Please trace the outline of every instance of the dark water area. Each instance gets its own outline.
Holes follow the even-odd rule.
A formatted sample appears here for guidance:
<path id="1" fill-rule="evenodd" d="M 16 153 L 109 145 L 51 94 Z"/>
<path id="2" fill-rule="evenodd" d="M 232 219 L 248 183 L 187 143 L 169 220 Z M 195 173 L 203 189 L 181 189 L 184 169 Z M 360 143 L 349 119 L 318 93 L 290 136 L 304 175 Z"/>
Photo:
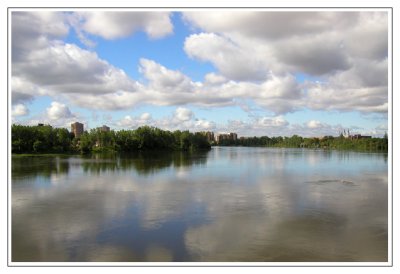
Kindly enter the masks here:
<path id="1" fill-rule="evenodd" d="M 388 258 L 388 171 L 387 154 L 297 149 L 226 147 L 214 147 L 211 151 L 194 153 L 166 152 L 80 156 L 13 156 L 11 163 L 11 254 L 13 262 L 386 262 Z"/>

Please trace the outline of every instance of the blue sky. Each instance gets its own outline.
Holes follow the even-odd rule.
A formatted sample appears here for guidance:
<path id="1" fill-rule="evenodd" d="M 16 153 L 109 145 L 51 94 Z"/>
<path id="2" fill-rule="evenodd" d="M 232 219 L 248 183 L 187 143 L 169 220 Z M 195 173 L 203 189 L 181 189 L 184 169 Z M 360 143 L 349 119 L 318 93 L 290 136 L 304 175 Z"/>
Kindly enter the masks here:
<path id="1" fill-rule="evenodd" d="M 127 11 L 123 13 L 111 11 L 101 12 L 75 10 L 51 12 L 34 11 L 28 12 L 13 11 L 11 18 L 12 62 L 12 123 L 28 124 L 47 123 L 57 127 L 68 127 L 71 122 L 82 121 L 87 129 L 107 124 L 113 129 L 132 128 L 148 125 L 170 130 L 187 129 L 194 131 L 237 132 L 239 136 L 283 135 L 288 136 L 295 134 L 306 136 L 336 135 L 342 129 L 349 129 L 354 133 L 382 136 L 387 130 L 388 94 L 388 59 L 387 47 L 388 23 L 387 12 L 296 12 L 292 13 L 265 11 L 255 12 L 245 10 L 231 11 L 157 12 Z"/>

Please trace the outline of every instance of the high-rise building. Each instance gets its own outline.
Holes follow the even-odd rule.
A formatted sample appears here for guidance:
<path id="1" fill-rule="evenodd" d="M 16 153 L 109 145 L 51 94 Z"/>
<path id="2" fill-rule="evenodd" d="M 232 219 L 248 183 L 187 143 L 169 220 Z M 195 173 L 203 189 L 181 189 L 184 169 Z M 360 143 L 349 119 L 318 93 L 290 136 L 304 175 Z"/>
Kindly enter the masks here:
<path id="1" fill-rule="evenodd" d="M 237 134 L 235 133 L 221 133 L 223 134 L 218 134 L 216 137 L 216 142 L 219 143 L 224 140 L 236 141 L 237 139 Z"/>
<path id="2" fill-rule="evenodd" d="M 206 136 L 208 142 L 214 142 L 214 133 L 209 131 L 205 132 L 202 133 Z"/>
<path id="3" fill-rule="evenodd" d="M 110 131 L 110 127 L 109 127 L 105 125 L 104 125 L 98 129 L 102 130 L 101 131 L 105 132 L 109 132 Z"/>
<path id="4" fill-rule="evenodd" d="M 84 125 L 82 123 L 76 122 L 71 124 L 71 131 L 74 135 L 77 138 L 81 136 L 79 135 L 82 135 L 84 131 Z"/>

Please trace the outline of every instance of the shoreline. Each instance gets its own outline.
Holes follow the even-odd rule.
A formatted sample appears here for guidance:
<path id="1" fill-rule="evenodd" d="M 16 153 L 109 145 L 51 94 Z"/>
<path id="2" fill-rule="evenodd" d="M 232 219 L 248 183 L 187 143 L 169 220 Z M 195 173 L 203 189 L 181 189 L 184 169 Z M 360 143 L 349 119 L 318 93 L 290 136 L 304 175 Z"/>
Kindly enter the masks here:
<path id="1" fill-rule="evenodd" d="M 165 152 L 175 153 L 180 152 L 184 153 L 199 152 L 205 152 L 210 150 L 215 147 L 224 148 L 224 147 L 229 148 L 239 147 L 246 148 L 261 148 L 284 149 L 311 150 L 318 151 L 327 151 L 325 152 L 333 151 L 337 151 L 342 152 L 346 151 L 348 152 L 367 153 L 371 153 L 388 154 L 388 151 L 372 150 L 352 149 L 330 148 L 310 148 L 288 147 L 260 146 L 250 146 L 232 145 L 228 146 L 222 145 L 212 145 L 210 149 L 204 150 L 170 150 L 150 149 L 134 151 L 95 151 L 83 154 L 78 152 L 64 153 L 11 153 L 11 157 L 29 157 L 64 156 L 83 156 L 104 154 L 120 154 L 147 153 L 160 152 L 167 153 Z"/>

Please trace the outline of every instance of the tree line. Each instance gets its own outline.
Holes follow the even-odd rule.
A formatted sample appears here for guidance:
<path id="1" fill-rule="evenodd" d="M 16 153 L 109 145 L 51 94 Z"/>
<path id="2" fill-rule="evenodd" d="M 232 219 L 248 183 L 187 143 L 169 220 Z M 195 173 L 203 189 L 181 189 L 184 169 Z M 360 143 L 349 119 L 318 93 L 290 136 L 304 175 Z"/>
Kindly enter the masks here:
<path id="1" fill-rule="evenodd" d="M 131 152 L 149 150 L 170 150 L 185 151 L 210 149 L 210 144 L 203 133 L 176 130 L 172 132 L 153 127 L 145 126 L 140 127 L 134 130 L 106 131 L 99 129 L 93 129 L 84 132 L 81 136 L 77 138 L 65 128 L 54 128 L 49 125 L 37 126 L 26 126 L 13 124 L 11 133 L 12 143 L 12 153 L 83 153 L 113 151 L 124 152 Z M 221 140 L 217 145 L 224 146 L 246 146 L 269 147 L 310 148 L 336 149 L 347 150 L 388 152 L 388 141 L 386 133 L 383 138 L 371 138 L 351 139 L 343 137 L 342 135 L 338 137 L 328 136 L 321 138 L 307 138 L 296 135 L 289 137 L 270 137 L 266 136 L 258 137 L 241 138 L 236 140 Z"/>
<path id="2" fill-rule="evenodd" d="M 54 128 L 49 125 L 37 126 L 26 126 L 13 124 L 11 129 L 12 141 L 12 153 L 74 153 L 78 152 L 83 153 L 113 151 L 118 151 L 129 152 L 147 150 L 177 150 L 184 151 L 210 149 L 211 147 L 204 134 L 177 130 L 172 132 L 153 127 L 146 126 L 140 127 L 135 130 L 103 131 L 100 129 L 93 129 L 85 132 L 77 138 L 65 128 Z"/>
<path id="3" fill-rule="evenodd" d="M 354 139 L 346 138 L 342 135 L 338 137 L 328 136 L 321 138 L 307 138 L 296 135 L 289 137 L 284 137 L 280 136 L 276 137 L 267 137 L 269 136 L 243 138 L 235 140 L 221 140 L 217 145 L 224 146 L 236 146 L 277 147 L 300 148 L 316 148 L 331 149 L 348 150 L 365 151 L 388 152 L 388 139 L 386 133 L 383 138 L 366 138 Z"/>

